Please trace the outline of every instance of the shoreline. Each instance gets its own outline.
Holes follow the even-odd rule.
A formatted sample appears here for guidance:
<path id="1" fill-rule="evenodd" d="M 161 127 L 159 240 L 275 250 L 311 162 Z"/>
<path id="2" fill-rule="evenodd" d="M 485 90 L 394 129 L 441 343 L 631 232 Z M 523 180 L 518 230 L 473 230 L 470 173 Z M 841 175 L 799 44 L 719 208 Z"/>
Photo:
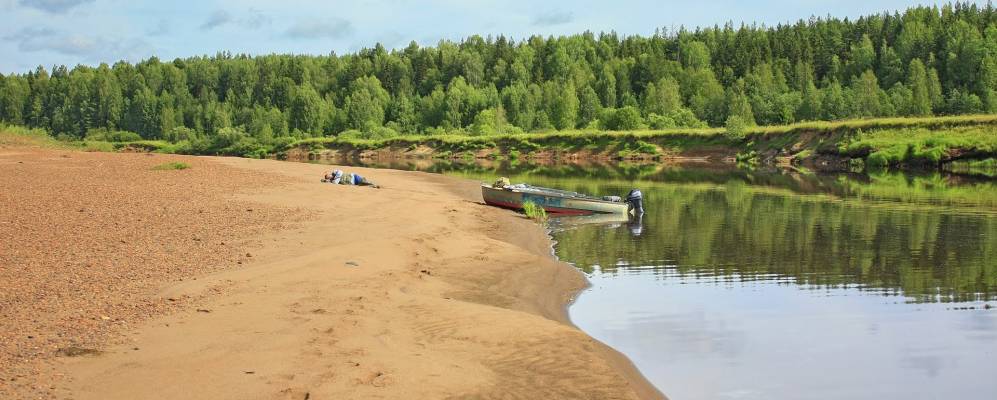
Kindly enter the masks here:
<path id="1" fill-rule="evenodd" d="M 593 338 L 600 346 L 600 351 L 603 355 L 623 376 L 633 388 L 639 399 L 646 400 L 656 399 L 665 400 L 669 399 L 660 389 L 653 385 L 627 356 L 614 348 L 598 340 Z M 563 322 L 591 337 L 570 319 L 570 308 L 584 291 L 592 286 L 582 271 L 561 260 L 556 255 L 556 244 L 548 230 L 546 236 L 551 252 L 551 256 L 557 264 L 564 268 L 568 268 L 580 275 L 585 282 L 584 286 L 577 288 L 567 301 L 562 306 Z"/>
<path id="2" fill-rule="evenodd" d="M 234 200 L 279 208 L 304 209 L 316 216 L 306 222 L 252 238 L 263 245 L 253 251 L 251 264 L 210 273 L 164 286 L 156 295 L 161 299 L 208 294 L 201 302 L 121 328 L 122 336 L 95 356 L 57 357 L 58 369 L 69 377 L 56 390 L 60 397 L 103 398 L 249 397 L 254 398 L 485 398 L 509 396 L 568 398 L 664 398 L 623 355 L 590 337 L 569 322 L 568 305 L 589 284 L 580 271 L 554 258 L 551 238 L 539 226 L 510 212 L 481 205 L 478 182 L 427 173 L 351 168 L 385 187 L 380 189 L 319 184 L 317 177 L 331 166 L 264 160 L 190 157 L 195 161 L 205 161 L 252 172 L 283 175 L 287 184 L 232 196 Z M 180 383 L 162 387 L 161 382 Z"/>

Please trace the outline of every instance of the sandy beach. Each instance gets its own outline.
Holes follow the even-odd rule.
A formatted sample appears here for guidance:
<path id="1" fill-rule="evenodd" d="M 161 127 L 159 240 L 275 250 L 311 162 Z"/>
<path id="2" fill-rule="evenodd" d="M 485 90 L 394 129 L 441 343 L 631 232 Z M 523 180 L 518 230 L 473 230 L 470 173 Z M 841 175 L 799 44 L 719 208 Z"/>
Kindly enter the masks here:
<path id="1" fill-rule="evenodd" d="M 328 166 L 277 161 L 136 154 L 88 153 L 10 147 L 0 150 L 0 202 L 0 264 L 0 397 L 98 399 L 252 398 L 261 399 L 419 399 L 464 398 L 652 399 L 664 397 L 643 379 L 626 358 L 571 325 L 565 307 L 586 283 L 583 274 L 551 257 L 550 241 L 538 225 L 514 213 L 482 205 L 477 182 L 415 172 L 350 168 L 384 187 L 380 189 L 318 183 Z M 180 160 L 193 166 L 185 171 L 152 171 L 154 165 Z"/>

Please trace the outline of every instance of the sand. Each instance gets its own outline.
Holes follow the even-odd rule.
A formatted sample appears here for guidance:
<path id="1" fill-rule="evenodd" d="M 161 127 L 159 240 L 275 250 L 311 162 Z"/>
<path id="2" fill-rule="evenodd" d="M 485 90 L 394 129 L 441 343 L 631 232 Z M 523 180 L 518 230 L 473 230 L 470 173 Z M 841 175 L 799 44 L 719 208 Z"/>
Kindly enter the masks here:
<path id="1" fill-rule="evenodd" d="M 187 231 L 167 230 L 144 242 L 144 231 L 179 225 L 227 245 L 183 246 L 175 260 L 159 260 L 160 250 L 135 259 L 113 247 L 91 258 L 115 258 L 95 276 L 79 276 L 73 283 L 92 279 L 108 288 L 87 301 L 86 315 L 110 304 L 127 304 L 139 312 L 108 316 L 119 323 L 97 335 L 81 334 L 83 347 L 100 353 L 58 353 L 73 340 L 52 339 L 54 344 L 6 362 L 22 372 L 27 360 L 40 360 L 46 380 L 22 374 L 20 383 L 3 376 L 0 386 L 20 397 L 47 396 L 78 399 L 252 398 L 257 399 L 361 399 L 516 398 L 614 399 L 663 398 L 622 356 L 570 325 L 564 305 L 587 283 L 581 273 L 551 257 L 550 241 L 538 225 L 514 213 L 482 205 L 477 182 L 415 172 L 351 168 L 385 187 L 378 189 L 318 183 L 325 166 L 264 160 L 72 153 L 69 158 L 84 157 L 88 173 L 107 168 L 122 174 L 146 174 L 150 165 L 181 158 L 195 167 L 186 171 L 155 171 L 169 175 L 171 191 L 184 194 L 164 203 L 128 202 L 122 212 L 150 216 L 162 207 L 170 210 L 157 220 L 121 218 L 116 225 L 99 224 L 99 230 L 120 232 L 138 243 L 158 243 L 160 247 L 178 246 Z M 45 282 L 82 269 L 58 264 L 81 255 L 51 254 L 43 246 L 19 251 L 15 269 L 26 263 L 48 271 L 49 278 L 3 273 L 0 285 L 26 288 L 43 287 L 30 300 L 2 301 L 4 346 L 27 327 L 46 334 L 67 333 L 80 319 L 67 319 L 60 313 L 77 307 L 76 299 L 36 309 L 32 299 L 46 297 Z M 64 169 L 60 155 L 47 150 L 13 152 L 0 149 L 0 170 L 22 160 L 16 177 L 49 176 Z M 6 205 L 42 198 L 56 188 L 35 189 L 29 182 L 1 172 L 2 184 L 20 187 L 2 199 Z M 199 171 L 221 188 L 192 184 L 181 174 Z M 209 209 L 218 218 L 199 221 L 175 215 Z M 95 220 L 116 214 L 118 207 L 109 200 Z M 157 180 L 142 179 L 127 191 L 142 192 L 142 185 L 156 185 Z M 80 245 L 78 253 L 100 248 L 102 240 Z M 76 201 L 107 195 L 78 193 Z M 21 349 L 27 339 L 15 339 L 10 346 Z M 240 176 L 261 178 L 243 186 Z M 244 224 L 244 214 L 263 215 Z M 6 223 L 13 213 L 7 212 L 0 221 Z M 96 325 L 109 322 L 98 315 Z M 53 219 L 70 218 L 68 211 Z"/>

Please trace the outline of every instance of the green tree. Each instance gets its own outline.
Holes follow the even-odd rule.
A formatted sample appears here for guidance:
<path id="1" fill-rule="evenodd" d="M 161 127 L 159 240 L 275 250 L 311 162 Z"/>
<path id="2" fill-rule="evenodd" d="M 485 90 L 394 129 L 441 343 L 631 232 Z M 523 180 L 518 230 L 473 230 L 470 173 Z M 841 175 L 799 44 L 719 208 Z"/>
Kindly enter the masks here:
<path id="1" fill-rule="evenodd" d="M 811 121 L 820 119 L 823 114 L 823 96 L 820 90 L 815 86 L 813 82 L 807 82 L 802 92 L 802 99 L 797 114 L 798 119 L 806 121 Z"/>
<path id="2" fill-rule="evenodd" d="M 632 106 L 628 106 L 618 109 L 608 109 L 604 110 L 604 116 L 600 119 L 607 122 L 605 127 L 610 130 L 621 131 L 636 130 L 644 127 L 644 122 L 638 109 Z"/>
<path id="3" fill-rule="evenodd" d="M 664 78 L 655 83 L 649 83 L 645 91 L 642 102 L 643 108 L 645 114 L 655 113 L 661 115 L 667 115 L 671 113 L 682 106 L 681 95 L 678 81 L 670 78 Z"/>
<path id="4" fill-rule="evenodd" d="M 889 110 L 888 114 L 908 116 L 915 115 L 920 111 L 914 101 L 913 91 L 905 86 L 903 83 L 896 83 L 887 93 L 889 100 Z"/>
<path id="5" fill-rule="evenodd" d="M 884 42 L 881 47 L 879 67 L 877 75 L 882 85 L 886 87 L 892 87 L 895 83 L 902 82 L 904 77 L 904 64 L 900 57 L 895 50 Z"/>
<path id="6" fill-rule="evenodd" d="M 293 131 L 298 131 L 313 135 L 320 134 L 324 121 L 324 117 L 322 114 L 322 100 L 316 90 L 309 85 L 303 85 L 298 87 L 294 90 L 289 109 L 288 118 L 289 129 Z M 358 97 L 366 96 L 368 92 L 362 91 L 358 91 L 353 94 Z M 351 96 L 351 100 L 354 101 L 354 109 L 358 109 L 358 100 Z M 383 110 L 379 110 L 381 119 L 383 119 Z"/>
<path id="7" fill-rule="evenodd" d="M 572 129 L 576 127 L 579 104 L 574 85 L 570 83 L 563 85 L 553 82 L 549 82 L 546 88 L 548 93 L 547 104 L 550 104 L 548 114 L 554 127 L 559 130 Z"/>
<path id="8" fill-rule="evenodd" d="M 692 40 L 679 43 L 679 58 L 684 68 L 697 70 L 709 68 L 711 64 L 711 55 L 708 47 L 704 42 Z"/>
<path id="9" fill-rule="evenodd" d="M 21 125 L 25 123 L 24 113 L 30 93 L 30 89 L 27 81 L 16 76 L 12 76 L 4 79 L 0 79 L 0 121 Z"/>
<path id="10" fill-rule="evenodd" d="M 933 110 L 940 110 L 943 106 L 945 101 L 942 87 L 937 70 L 934 68 L 929 68 L 927 73 L 929 93 L 931 100 Z"/>
<path id="11" fill-rule="evenodd" d="M 876 61 L 876 53 L 872 42 L 868 34 L 862 36 L 861 40 L 850 47 L 848 63 L 846 68 L 848 77 L 856 77 L 862 74 L 866 71 L 873 69 Z"/>
<path id="12" fill-rule="evenodd" d="M 914 20 L 903 24 L 901 32 L 897 40 L 897 49 L 902 61 L 908 62 L 914 59 L 927 59 L 933 52 L 936 35 L 932 28 L 920 21 Z"/>
<path id="13" fill-rule="evenodd" d="M 617 105 L 617 91 L 616 78 L 611 69 L 607 66 L 598 71 L 600 74 L 596 82 L 599 96 L 602 101 L 602 107 L 615 108 Z"/>
<path id="14" fill-rule="evenodd" d="M 948 87 L 968 89 L 973 88 L 979 79 L 978 72 L 979 67 L 985 54 L 984 42 L 979 30 L 968 22 L 963 20 L 959 20 L 948 27 L 944 49 L 945 59 L 944 57 L 946 78 L 949 83 Z M 965 93 L 965 90 L 959 92 Z"/>
<path id="15" fill-rule="evenodd" d="M 986 102 L 986 111 L 992 113 L 997 113 L 997 56 L 987 56 L 984 61 L 981 67 L 981 84 L 984 86 L 982 90 L 984 94 Z"/>
<path id="16" fill-rule="evenodd" d="M 919 59 L 915 58 L 911 62 L 908 70 L 907 83 L 911 91 L 911 107 L 910 111 L 912 115 L 924 116 L 928 116 L 932 115 L 932 109 L 931 90 L 928 81 L 928 74 L 923 64 Z"/>
<path id="17" fill-rule="evenodd" d="M 853 96 L 854 107 L 857 116 L 868 117 L 882 115 L 882 111 L 883 105 L 881 101 L 883 96 L 881 94 L 882 90 L 879 86 L 877 77 L 870 69 L 860 75 L 860 77 L 853 82 L 851 89 Z"/>
<path id="18" fill-rule="evenodd" d="M 822 101 L 823 111 L 823 119 L 828 120 L 837 120 L 845 118 L 851 115 L 851 104 L 841 85 L 835 81 L 828 85 L 823 91 Z"/>
<path id="19" fill-rule="evenodd" d="M 743 89 L 733 88 L 728 90 L 727 97 L 727 108 L 728 106 L 727 119 L 724 125 L 729 125 L 729 121 L 731 121 L 731 117 L 736 117 L 738 123 L 743 123 L 749 125 L 755 125 L 755 117 L 750 103 L 747 96 L 742 91 Z"/>
<path id="20" fill-rule="evenodd" d="M 580 126 L 587 126 L 598 119 L 602 108 L 600 100 L 594 89 L 590 86 L 586 85 L 581 91 L 579 102 L 578 121 Z"/>

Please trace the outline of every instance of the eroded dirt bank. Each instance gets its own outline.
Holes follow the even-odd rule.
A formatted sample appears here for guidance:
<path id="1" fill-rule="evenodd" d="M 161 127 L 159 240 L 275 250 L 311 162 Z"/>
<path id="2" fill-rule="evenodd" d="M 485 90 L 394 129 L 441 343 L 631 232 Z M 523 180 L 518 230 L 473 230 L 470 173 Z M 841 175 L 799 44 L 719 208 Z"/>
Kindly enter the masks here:
<path id="1" fill-rule="evenodd" d="M 258 222 L 260 228 L 242 234 L 252 256 L 209 249 L 227 262 L 183 280 L 150 278 L 160 288 L 143 292 L 153 302 L 171 303 L 168 299 L 194 299 L 174 311 L 117 328 L 124 336 L 99 347 L 101 354 L 72 357 L 57 356 L 56 373 L 66 376 L 53 382 L 52 394 L 78 399 L 157 398 L 261 398 L 268 399 L 381 398 L 656 398 L 662 396 L 642 379 L 626 359 L 567 323 L 564 305 L 586 282 L 576 270 L 552 260 L 548 240 L 537 226 L 515 214 L 481 205 L 477 183 L 434 175 L 397 171 L 353 169 L 385 186 L 381 189 L 318 184 L 318 178 L 327 166 L 238 159 L 185 158 L 195 167 L 186 171 L 158 171 L 177 174 L 217 167 L 215 182 L 228 182 L 230 173 L 262 178 L 225 199 L 232 209 L 288 213 L 278 222 Z M 132 267 L 140 271 L 160 263 L 155 258 L 136 261 Z M 192 250 L 183 261 L 195 265 L 216 261 L 201 258 Z M 160 159 L 156 156 L 119 154 L 90 156 Z M 216 223 L 190 223 L 190 229 L 209 229 Z M 161 234 L 159 241 L 168 245 L 177 235 Z M 118 299 L 113 289 L 105 295 L 125 304 L 135 299 Z M 145 206 L 138 200 L 128 206 L 129 213 Z M 190 193 L 182 179 L 173 190 Z M 91 170 L 99 161 L 86 163 Z"/>

